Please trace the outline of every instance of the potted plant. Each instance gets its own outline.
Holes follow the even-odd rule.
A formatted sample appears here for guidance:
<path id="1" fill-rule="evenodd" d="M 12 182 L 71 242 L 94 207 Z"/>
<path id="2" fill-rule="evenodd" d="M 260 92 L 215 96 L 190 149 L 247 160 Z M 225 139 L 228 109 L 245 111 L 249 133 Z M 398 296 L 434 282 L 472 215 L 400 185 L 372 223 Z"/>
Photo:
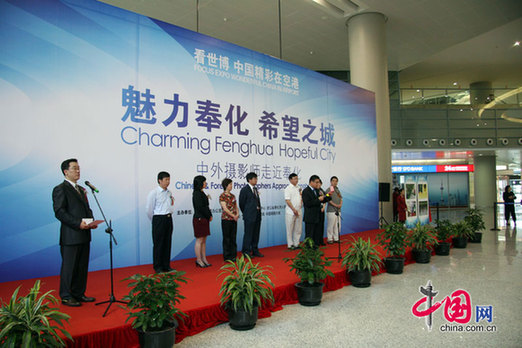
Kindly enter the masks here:
<path id="1" fill-rule="evenodd" d="M 469 224 L 464 220 L 458 222 L 454 224 L 454 228 L 453 245 L 456 248 L 466 248 L 467 246 L 468 238 L 474 237 L 474 233 Z"/>
<path id="2" fill-rule="evenodd" d="M 187 283 L 188 279 L 184 277 L 185 272 L 173 270 L 169 272 L 146 275 L 136 274 L 123 280 L 131 280 L 127 287 L 131 288 L 124 300 L 129 302 L 125 305 L 129 309 L 127 321 L 133 318 L 132 327 L 138 331 L 140 347 L 173 347 L 175 340 L 175 332 L 177 325 L 177 319 L 187 315 L 179 310 L 177 306 L 181 300 L 186 298 L 180 294 L 180 289 L 181 283 Z"/>
<path id="3" fill-rule="evenodd" d="M 324 252 L 319 248 L 315 247 L 313 240 L 307 237 L 300 245 L 300 250 L 294 258 L 285 258 L 284 261 L 287 262 L 291 261 L 291 271 L 294 271 L 301 280 L 295 284 L 299 303 L 305 306 L 315 306 L 320 304 L 322 299 L 322 292 L 324 284 L 319 282 L 329 276 L 333 276 L 333 273 L 327 268 L 332 262 L 325 259 Z"/>
<path id="4" fill-rule="evenodd" d="M 415 225 L 415 228 L 410 231 L 409 237 L 412 247 L 412 253 L 414 260 L 418 263 L 429 263 L 431 258 L 431 252 L 433 246 L 439 244 L 435 236 L 432 231 L 433 229 L 429 224 L 423 225 L 419 222 Z"/>
<path id="5" fill-rule="evenodd" d="M 386 226 L 383 232 L 378 235 L 378 243 L 386 250 L 387 256 L 384 258 L 384 262 L 387 272 L 393 274 L 400 274 L 403 272 L 404 264 L 404 255 L 406 251 L 406 247 L 408 246 L 408 236 L 406 227 L 401 222 L 396 222 Z"/>
<path id="6" fill-rule="evenodd" d="M 348 248 L 343 256 L 342 265 L 346 267 L 347 275 L 353 286 L 358 287 L 369 287 L 371 284 L 371 272 L 379 270 L 382 263 L 381 258 L 374 246 L 369 239 L 365 242 L 360 236 L 357 240 L 353 239 L 350 243 Z"/>
<path id="7" fill-rule="evenodd" d="M 230 326 L 234 330 L 248 330 L 253 328 L 256 324 L 258 316 L 258 309 L 264 301 L 273 301 L 273 284 L 269 276 L 270 273 L 266 267 L 261 267 L 259 263 L 253 264 L 250 258 L 242 256 L 234 261 L 228 261 L 225 265 L 221 267 L 222 271 L 219 276 L 225 276 L 220 289 L 221 303 L 228 309 Z"/>
<path id="8" fill-rule="evenodd" d="M 436 255 L 440 255 L 445 256 L 449 255 L 451 243 L 451 238 L 454 233 L 454 227 L 452 223 L 448 220 L 438 220 L 437 223 L 436 233 L 438 244 L 434 248 Z"/>
<path id="9" fill-rule="evenodd" d="M 466 222 L 470 225 L 473 235 L 469 237 L 469 242 L 474 243 L 481 243 L 482 235 L 481 231 L 485 229 L 485 225 L 483 217 L 483 214 L 481 210 L 477 208 L 470 208 L 467 212 L 468 215 L 464 218 Z"/>
<path id="10" fill-rule="evenodd" d="M 0 346 L 5 347 L 65 347 L 66 344 L 60 334 L 72 341 L 72 337 L 67 331 L 62 328 L 69 319 L 69 315 L 58 311 L 58 300 L 51 294 L 52 290 L 45 293 L 39 296 L 40 290 L 40 280 L 37 280 L 27 295 L 18 297 L 20 286 L 14 291 L 10 300 L 7 304 L 2 302 L 0 309 Z"/>

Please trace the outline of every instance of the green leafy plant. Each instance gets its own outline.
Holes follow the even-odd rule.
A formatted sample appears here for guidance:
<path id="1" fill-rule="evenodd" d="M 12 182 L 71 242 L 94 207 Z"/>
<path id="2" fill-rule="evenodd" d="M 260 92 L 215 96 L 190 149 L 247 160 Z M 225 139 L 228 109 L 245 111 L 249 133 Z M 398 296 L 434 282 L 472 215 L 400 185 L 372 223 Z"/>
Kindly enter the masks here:
<path id="1" fill-rule="evenodd" d="M 448 220 L 438 220 L 437 222 L 436 235 L 439 242 L 444 242 L 451 238 L 454 234 L 454 229 L 455 231 L 454 225 Z"/>
<path id="2" fill-rule="evenodd" d="M 218 277 L 224 276 L 220 291 L 220 303 L 236 311 L 239 309 L 251 313 L 255 307 L 261 306 L 262 302 L 267 300 L 273 302 L 273 289 L 274 285 L 269 276 L 272 273 L 267 269 L 271 266 L 261 267 L 258 263 L 254 264 L 249 256 L 242 256 L 235 261 L 228 261 L 225 265 L 221 267 L 222 271 Z"/>
<path id="3" fill-rule="evenodd" d="M 422 226 L 420 222 L 418 222 L 415 227 L 415 228 L 411 230 L 409 235 L 409 239 L 413 248 L 413 249 L 422 250 L 426 251 L 431 249 L 433 246 L 438 244 L 438 241 L 433 232 L 433 227 L 427 224 Z"/>
<path id="4" fill-rule="evenodd" d="M 463 238 L 470 238 L 474 237 L 474 231 L 473 231 L 471 226 L 470 225 L 465 219 L 454 224 L 454 237 Z"/>
<path id="5" fill-rule="evenodd" d="M 126 306 L 129 309 L 127 321 L 133 318 L 132 327 L 142 331 L 160 331 L 173 326 L 176 319 L 187 315 L 176 307 L 184 297 L 180 293 L 179 289 L 182 283 L 187 283 L 188 279 L 184 277 L 185 271 L 175 271 L 146 275 L 136 274 L 130 277 L 123 279 L 132 281 L 127 285 L 131 288 L 128 295 L 123 298 L 128 302 Z"/>
<path id="6" fill-rule="evenodd" d="M 481 210 L 477 208 L 470 208 L 467 212 L 468 216 L 465 216 L 464 220 L 469 224 L 471 229 L 472 229 L 472 232 L 477 232 L 485 229 L 485 225 L 483 217 L 483 214 Z"/>
<path id="7" fill-rule="evenodd" d="M 47 292 L 39 296 L 40 290 L 40 280 L 37 280 L 27 295 L 18 297 L 20 286 L 16 289 L 8 303 L 2 303 L 0 310 L 0 346 L 13 348 L 24 347 L 65 347 L 66 345 L 60 334 L 71 340 L 71 336 L 67 331 L 63 329 L 65 322 L 68 322 L 70 316 L 57 310 L 58 300 L 51 294 L 53 290 Z"/>
<path id="8" fill-rule="evenodd" d="M 388 257 L 399 257 L 404 255 L 406 251 L 406 248 L 409 244 L 407 230 L 403 223 L 397 222 L 387 225 L 383 232 L 377 235 L 378 240 L 378 244 L 382 246 L 386 250 Z"/>
<path id="9" fill-rule="evenodd" d="M 359 237 L 358 239 L 352 239 L 343 257 L 342 265 L 346 267 L 347 271 L 362 270 L 378 271 L 382 263 L 381 258 L 374 246 L 369 239 L 366 241 Z"/>
<path id="10" fill-rule="evenodd" d="M 331 265 L 333 261 L 328 261 L 324 256 L 324 252 L 315 246 L 313 240 L 310 238 L 306 238 L 300 245 L 300 250 L 294 258 L 284 258 L 284 262 L 290 262 L 291 271 L 294 271 L 300 279 L 302 283 L 307 283 L 311 285 L 318 283 L 328 276 L 333 276 L 333 274 L 327 267 Z"/>

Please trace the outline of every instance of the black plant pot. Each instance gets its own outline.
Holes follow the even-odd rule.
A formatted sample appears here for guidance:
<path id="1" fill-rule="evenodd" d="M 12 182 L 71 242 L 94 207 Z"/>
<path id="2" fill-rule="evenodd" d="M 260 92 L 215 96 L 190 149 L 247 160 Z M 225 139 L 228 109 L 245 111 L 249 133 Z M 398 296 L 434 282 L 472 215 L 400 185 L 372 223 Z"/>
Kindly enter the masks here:
<path id="1" fill-rule="evenodd" d="M 465 248 L 467 247 L 467 243 L 468 241 L 467 237 L 454 237 L 453 240 L 453 246 L 456 248 Z"/>
<path id="2" fill-rule="evenodd" d="M 476 232 L 474 232 L 474 236 L 470 238 L 469 237 L 469 242 L 472 243 L 481 243 L 482 237 L 482 233 Z"/>
<path id="3" fill-rule="evenodd" d="M 404 265 L 404 258 L 398 257 L 388 257 L 384 259 L 385 267 L 386 267 L 387 273 L 394 274 L 401 274 L 403 273 Z"/>
<path id="4" fill-rule="evenodd" d="M 320 304 L 322 299 L 323 289 L 324 283 L 315 283 L 311 285 L 305 282 L 295 283 L 295 286 L 297 291 L 298 299 L 299 303 L 304 306 L 316 306 Z"/>
<path id="5" fill-rule="evenodd" d="M 172 324 L 175 325 L 169 328 L 159 331 L 145 331 L 137 330 L 138 332 L 139 343 L 141 348 L 162 348 L 173 347 L 175 343 L 175 331 L 177 326 L 177 322 Z"/>
<path id="6" fill-rule="evenodd" d="M 371 284 L 371 272 L 368 270 L 354 270 L 348 272 L 348 277 L 353 286 L 356 287 L 362 288 L 369 287 Z"/>
<path id="7" fill-rule="evenodd" d="M 445 256 L 449 255 L 451 243 L 447 242 L 439 242 L 439 244 L 435 246 L 434 250 L 436 255 Z"/>
<path id="8" fill-rule="evenodd" d="M 424 250 L 412 249 L 412 253 L 414 260 L 418 263 L 429 263 L 431 258 L 431 250 Z"/>
<path id="9" fill-rule="evenodd" d="M 253 329 L 255 327 L 258 317 L 258 308 L 259 307 L 255 306 L 251 313 L 242 309 L 235 310 L 231 309 L 228 310 L 229 316 L 229 324 L 232 329 L 242 331 Z"/>

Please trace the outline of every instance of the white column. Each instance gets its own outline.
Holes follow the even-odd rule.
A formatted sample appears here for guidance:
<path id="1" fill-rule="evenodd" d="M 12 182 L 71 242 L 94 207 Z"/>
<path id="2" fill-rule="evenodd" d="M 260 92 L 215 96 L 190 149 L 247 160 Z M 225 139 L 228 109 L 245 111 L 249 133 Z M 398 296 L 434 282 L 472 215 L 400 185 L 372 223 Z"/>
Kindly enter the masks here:
<path id="1" fill-rule="evenodd" d="M 349 53 L 351 84 L 375 92 L 377 134 L 378 156 L 378 181 L 392 184 L 391 161 L 391 135 L 387 59 L 385 30 L 386 18 L 383 14 L 374 12 L 357 14 L 347 20 L 349 39 Z M 383 214 L 388 222 L 392 222 L 392 202 L 383 205 Z"/>
<path id="2" fill-rule="evenodd" d="M 482 209 L 485 214 L 489 214 L 492 210 L 493 204 L 497 199 L 496 192 L 496 156 L 480 156 L 476 155 L 474 158 L 474 180 L 475 202 L 476 208 Z"/>

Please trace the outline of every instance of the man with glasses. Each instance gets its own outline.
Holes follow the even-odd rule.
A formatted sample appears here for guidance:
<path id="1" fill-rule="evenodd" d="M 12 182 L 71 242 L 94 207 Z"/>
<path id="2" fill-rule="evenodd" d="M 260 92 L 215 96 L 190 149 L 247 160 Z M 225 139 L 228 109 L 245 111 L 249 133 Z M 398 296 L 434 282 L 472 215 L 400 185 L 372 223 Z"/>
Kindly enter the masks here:
<path id="1" fill-rule="evenodd" d="M 87 281 L 91 234 L 90 230 L 98 227 L 89 225 L 88 221 L 93 219 L 93 214 L 88 202 L 85 189 L 76 183 L 80 178 L 80 168 L 77 159 L 67 159 L 61 163 L 61 171 L 64 176 L 64 181 L 53 189 L 52 195 L 54 212 L 57 219 L 61 222 L 60 233 L 60 249 L 62 260 L 60 275 L 60 287 L 59 294 L 64 305 L 75 307 L 81 306 L 81 302 L 95 302 L 94 298 L 85 295 Z"/>

